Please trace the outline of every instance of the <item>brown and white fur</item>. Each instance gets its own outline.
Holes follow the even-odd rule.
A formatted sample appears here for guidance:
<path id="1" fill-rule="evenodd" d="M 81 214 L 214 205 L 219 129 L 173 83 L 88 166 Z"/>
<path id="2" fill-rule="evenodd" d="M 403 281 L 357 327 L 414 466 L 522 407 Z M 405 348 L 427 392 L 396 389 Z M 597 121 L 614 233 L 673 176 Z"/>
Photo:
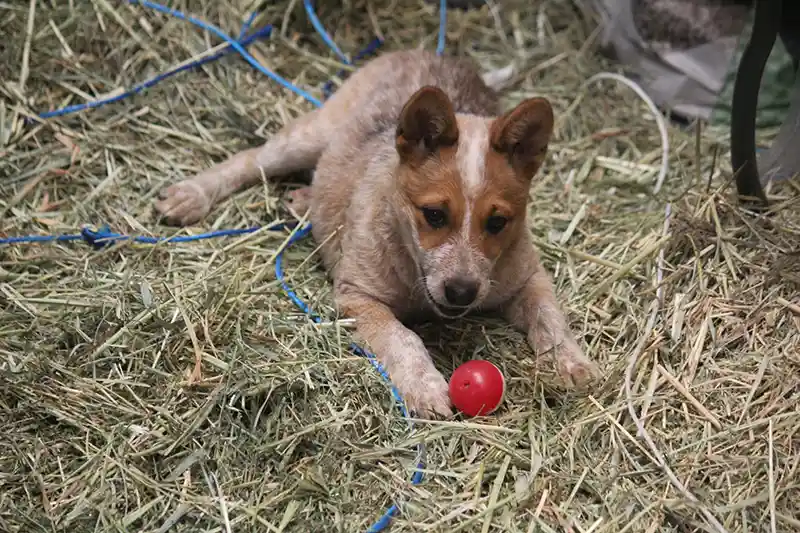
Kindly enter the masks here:
<path id="1" fill-rule="evenodd" d="M 511 324 L 527 334 L 527 340 L 537 353 L 552 352 L 558 373 L 568 385 L 586 385 L 597 373 L 596 365 L 582 353 L 555 298 L 551 280 L 539 262 L 525 219 L 530 185 L 544 159 L 553 128 L 553 112 L 547 100 L 533 97 L 502 115 L 496 96 L 469 61 L 416 50 L 387 53 L 358 69 L 322 107 L 293 121 L 260 147 L 248 149 L 184 182 L 166 188 L 156 208 L 171 222 L 183 224 L 198 222 L 216 204 L 238 190 L 257 183 L 262 176 L 278 176 L 305 169 L 316 169 L 310 188 L 293 196 L 298 200 L 308 197 L 314 239 L 321 245 L 321 258 L 333 281 L 335 304 L 344 315 L 355 318 L 357 333 L 382 363 L 410 409 L 420 416 L 451 415 L 447 382 L 434 365 L 420 337 L 406 326 L 409 321 L 428 318 L 457 318 L 476 311 L 501 311 Z"/>

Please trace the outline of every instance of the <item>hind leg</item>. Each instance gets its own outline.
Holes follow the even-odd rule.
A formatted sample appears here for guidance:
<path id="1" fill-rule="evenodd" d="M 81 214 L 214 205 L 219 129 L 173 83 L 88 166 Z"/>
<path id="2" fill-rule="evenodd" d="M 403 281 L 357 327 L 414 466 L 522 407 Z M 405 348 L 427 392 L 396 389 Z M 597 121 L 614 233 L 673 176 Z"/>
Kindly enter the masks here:
<path id="1" fill-rule="evenodd" d="M 245 150 L 189 179 L 177 183 L 161 191 L 161 200 L 156 202 L 156 208 L 168 222 L 181 225 L 192 224 L 204 218 L 214 206 L 239 190 L 255 185 L 261 179 L 262 173 L 266 177 L 273 177 L 313 168 L 328 143 L 328 122 L 316 110 L 293 121 L 260 147 Z"/>

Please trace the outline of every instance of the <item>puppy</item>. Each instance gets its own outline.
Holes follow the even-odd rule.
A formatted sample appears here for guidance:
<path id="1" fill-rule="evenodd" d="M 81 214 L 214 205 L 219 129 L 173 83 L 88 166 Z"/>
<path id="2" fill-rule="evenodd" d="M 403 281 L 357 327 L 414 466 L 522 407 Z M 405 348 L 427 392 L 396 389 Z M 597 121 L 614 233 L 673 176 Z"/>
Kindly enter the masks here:
<path id="1" fill-rule="evenodd" d="M 379 360 L 413 412 L 424 417 L 452 415 L 447 382 L 434 365 L 421 339 L 405 325 L 411 320 L 434 318 L 454 319 L 476 311 L 499 311 L 522 332 L 537 353 L 551 352 L 558 373 L 569 386 L 586 385 L 597 373 L 597 366 L 582 353 L 556 300 L 550 277 L 540 264 L 525 220 L 530 186 L 546 155 L 554 120 L 550 104 L 544 98 L 531 98 L 502 114 L 495 91 L 487 85 L 471 62 L 418 50 L 386 53 L 355 72 L 323 106 L 293 121 L 260 147 L 248 149 L 186 181 L 167 187 L 156 207 L 167 220 L 184 225 L 199 221 L 218 203 L 236 191 L 259 182 L 262 173 L 270 178 L 305 169 L 316 169 L 310 187 L 293 195 L 298 206 L 307 198 L 313 237 L 321 245 L 321 258 L 333 281 L 335 303 L 341 313 L 355 319 L 357 333 Z"/>

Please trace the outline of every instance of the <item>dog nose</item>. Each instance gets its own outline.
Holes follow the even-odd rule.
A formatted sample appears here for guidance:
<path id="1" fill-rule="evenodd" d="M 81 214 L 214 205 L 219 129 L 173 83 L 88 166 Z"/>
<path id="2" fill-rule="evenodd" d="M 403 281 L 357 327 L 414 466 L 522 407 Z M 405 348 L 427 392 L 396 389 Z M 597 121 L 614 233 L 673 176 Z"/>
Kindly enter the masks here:
<path id="1" fill-rule="evenodd" d="M 467 279 L 454 279 L 445 283 L 445 296 L 448 302 L 453 305 L 465 307 L 472 303 L 475 299 L 478 293 L 478 286 L 477 282 Z"/>

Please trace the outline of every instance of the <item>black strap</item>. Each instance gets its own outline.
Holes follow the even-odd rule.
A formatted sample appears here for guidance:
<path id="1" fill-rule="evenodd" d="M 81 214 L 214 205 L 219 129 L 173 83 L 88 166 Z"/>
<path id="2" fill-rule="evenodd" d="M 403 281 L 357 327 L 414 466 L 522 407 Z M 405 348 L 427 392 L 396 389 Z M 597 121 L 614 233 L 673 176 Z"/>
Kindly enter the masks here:
<path id="1" fill-rule="evenodd" d="M 755 16 L 750 39 L 744 51 L 737 70 L 732 103 L 731 134 L 731 163 L 736 176 L 737 189 L 740 196 L 760 199 L 765 208 L 768 203 L 760 180 L 756 158 L 755 130 L 758 96 L 764 68 L 774 45 L 781 23 L 781 17 L 784 0 L 755 0 Z"/>

